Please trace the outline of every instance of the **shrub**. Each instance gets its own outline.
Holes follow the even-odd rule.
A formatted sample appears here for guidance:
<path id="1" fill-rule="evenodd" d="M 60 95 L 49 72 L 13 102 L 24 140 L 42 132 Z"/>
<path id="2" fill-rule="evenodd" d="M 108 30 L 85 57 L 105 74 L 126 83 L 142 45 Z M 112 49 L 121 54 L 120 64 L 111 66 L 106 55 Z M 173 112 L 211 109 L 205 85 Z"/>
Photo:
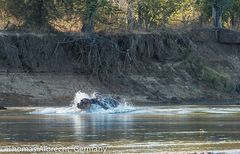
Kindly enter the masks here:
<path id="1" fill-rule="evenodd" d="M 205 61 L 199 57 L 195 55 L 189 55 L 186 60 L 188 68 L 187 66 L 187 68 L 191 75 L 195 76 L 199 80 L 203 81 L 212 88 L 217 90 L 226 92 L 230 92 L 234 90 L 234 86 L 230 76 L 225 73 L 215 70 L 214 69 L 209 67 Z"/>

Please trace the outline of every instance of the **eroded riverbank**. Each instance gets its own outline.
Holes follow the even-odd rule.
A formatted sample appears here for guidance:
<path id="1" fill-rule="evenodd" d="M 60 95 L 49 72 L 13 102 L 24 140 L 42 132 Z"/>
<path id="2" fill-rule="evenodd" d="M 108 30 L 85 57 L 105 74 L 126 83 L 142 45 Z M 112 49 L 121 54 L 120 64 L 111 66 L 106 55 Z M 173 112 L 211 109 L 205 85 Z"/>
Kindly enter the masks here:
<path id="1" fill-rule="evenodd" d="M 234 98 L 228 97 L 230 96 L 215 98 L 195 98 L 183 99 L 176 97 L 172 96 L 172 98 L 166 98 L 159 102 L 158 99 L 153 100 L 149 99 L 149 95 L 145 93 L 141 93 L 141 90 L 137 91 L 133 91 L 136 87 L 132 89 L 120 89 L 113 91 L 109 90 L 109 86 L 101 84 L 100 82 L 97 82 L 93 79 L 87 77 L 89 76 L 82 76 L 77 74 L 65 73 L 38 73 L 34 74 L 18 73 L 8 73 L 10 74 L 0 73 L 0 82 L 1 88 L 0 97 L 1 105 L 9 107 L 46 106 L 67 106 L 71 103 L 74 98 L 75 93 L 80 90 L 90 94 L 96 91 L 100 91 L 104 94 L 108 95 L 109 94 L 119 96 L 132 104 L 141 105 L 145 106 L 147 102 L 150 105 L 162 105 L 160 106 L 169 105 L 196 105 L 200 104 L 205 105 L 239 105 L 239 101 L 237 96 Z M 171 89 L 168 89 L 170 93 Z M 147 82 L 144 84 L 148 84 Z M 150 96 L 154 97 L 153 95 Z"/>
<path id="2" fill-rule="evenodd" d="M 92 93 L 96 91 L 106 94 L 117 95 L 131 102 L 140 104 L 148 102 L 152 104 L 170 105 L 189 104 L 201 104 L 202 102 L 212 104 L 239 104 L 240 64 L 240 48 L 239 44 L 228 39 L 231 35 L 236 36 L 240 34 L 224 30 L 221 37 L 226 35 L 223 40 L 216 40 L 215 35 L 216 30 L 212 29 L 201 29 L 180 33 L 169 31 L 170 32 L 163 31 L 152 33 L 100 34 L 87 35 L 83 34 L 79 35 L 73 34 L 46 34 L 42 35 L 28 34 L 1 34 L 0 67 L 0 102 L 5 106 L 66 106 L 73 98 L 75 93 L 80 90 L 87 93 Z"/>

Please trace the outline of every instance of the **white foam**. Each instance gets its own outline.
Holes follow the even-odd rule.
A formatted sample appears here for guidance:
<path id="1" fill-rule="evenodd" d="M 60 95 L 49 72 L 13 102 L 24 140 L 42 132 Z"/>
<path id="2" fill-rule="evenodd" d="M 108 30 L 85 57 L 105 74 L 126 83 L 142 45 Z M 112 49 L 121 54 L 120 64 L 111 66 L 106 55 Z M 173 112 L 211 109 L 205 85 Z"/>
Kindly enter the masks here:
<path id="1" fill-rule="evenodd" d="M 32 112 L 29 113 L 32 114 L 48 114 L 46 115 L 53 114 L 79 114 L 80 112 L 80 110 L 74 107 L 63 107 L 55 108 L 51 107 L 47 107 L 45 108 L 39 108 Z"/>
<path id="2" fill-rule="evenodd" d="M 122 113 L 131 112 L 135 110 L 135 108 L 125 101 L 124 104 L 120 104 L 117 108 L 113 108 L 111 109 L 105 110 L 100 107 L 96 105 L 92 105 L 91 109 L 89 112 L 81 111 L 81 110 L 77 108 L 77 103 L 79 103 L 82 99 L 87 98 L 92 99 L 90 98 L 95 98 L 95 92 L 91 95 L 89 95 L 83 92 L 80 91 L 76 93 L 74 98 L 70 106 L 64 107 L 57 107 L 55 108 L 53 107 L 39 108 L 32 112 L 29 113 L 32 114 L 44 114 L 51 115 L 56 114 L 54 115 L 67 114 L 78 114 L 95 113 L 100 113 L 113 114 Z"/>
<path id="3" fill-rule="evenodd" d="M 89 99 L 93 97 L 89 97 L 91 96 L 81 91 L 78 91 L 75 95 L 74 100 L 73 98 L 72 105 L 71 106 L 73 107 L 77 107 L 77 105 L 82 99 L 87 98 Z M 96 93 L 92 93 L 94 94 Z M 91 95 L 93 96 L 95 95 Z"/>
<path id="4" fill-rule="evenodd" d="M 149 106 L 143 107 L 134 107 L 130 105 L 125 101 L 123 102 L 126 102 L 120 105 L 116 108 L 112 108 L 107 110 L 105 110 L 100 107 L 96 105 L 93 105 L 88 113 L 96 113 L 94 114 L 101 113 L 113 114 L 122 113 L 141 114 L 145 114 L 166 115 L 179 115 L 198 114 L 218 114 L 222 115 L 227 114 L 236 114 L 240 113 L 240 107 L 238 106 L 227 106 L 225 107 L 221 106 L 217 107 L 201 106 L 173 106 L 147 107 Z M 96 98 L 96 93 L 90 94 L 90 95 L 81 91 L 80 91 L 76 93 L 74 98 L 70 105 L 66 107 L 50 108 L 40 108 L 30 113 L 33 114 L 79 114 L 86 113 L 77 108 L 77 103 L 78 103 L 84 98 L 89 98 L 87 99 Z"/>
<path id="5" fill-rule="evenodd" d="M 137 114 L 145 114 L 164 115 L 180 115 L 199 114 L 215 114 L 219 115 L 232 114 L 236 114 L 240 113 L 240 107 L 233 107 L 229 106 L 224 108 L 220 106 L 218 107 L 199 106 L 161 106 L 157 107 L 153 106 L 155 107 L 141 107 L 139 108 L 135 107 L 136 111 L 130 113 Z"/>

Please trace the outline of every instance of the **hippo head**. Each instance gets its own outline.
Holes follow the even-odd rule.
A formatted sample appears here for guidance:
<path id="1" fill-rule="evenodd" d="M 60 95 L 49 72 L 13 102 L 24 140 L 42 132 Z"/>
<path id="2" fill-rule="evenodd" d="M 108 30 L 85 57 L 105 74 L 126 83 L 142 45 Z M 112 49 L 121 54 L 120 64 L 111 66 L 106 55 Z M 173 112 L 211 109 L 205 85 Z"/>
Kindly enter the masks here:
<path id="1" fill-rule="evenodd" d="M 80 103 L 77 104 L 77 108 L 84 110 L 86 110 L 90 108 L 91 106 L 91 100 L 89 99 L 82 99 Z"/>

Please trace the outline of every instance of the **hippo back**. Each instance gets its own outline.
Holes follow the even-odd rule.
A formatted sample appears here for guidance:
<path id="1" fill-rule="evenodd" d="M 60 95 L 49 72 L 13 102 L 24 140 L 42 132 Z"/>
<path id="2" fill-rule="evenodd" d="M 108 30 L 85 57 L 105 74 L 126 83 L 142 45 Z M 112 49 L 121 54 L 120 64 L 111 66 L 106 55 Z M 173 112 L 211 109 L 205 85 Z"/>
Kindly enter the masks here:
<path id="1" fill-rule="evenodd" d="M 109 109 L 110 108 L 115 108 L 119 106 L 120 102 L 110 97 L 104 97 L 98 100 L 100 101 L 100 102 Z"/>

